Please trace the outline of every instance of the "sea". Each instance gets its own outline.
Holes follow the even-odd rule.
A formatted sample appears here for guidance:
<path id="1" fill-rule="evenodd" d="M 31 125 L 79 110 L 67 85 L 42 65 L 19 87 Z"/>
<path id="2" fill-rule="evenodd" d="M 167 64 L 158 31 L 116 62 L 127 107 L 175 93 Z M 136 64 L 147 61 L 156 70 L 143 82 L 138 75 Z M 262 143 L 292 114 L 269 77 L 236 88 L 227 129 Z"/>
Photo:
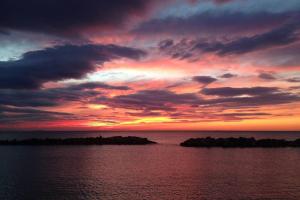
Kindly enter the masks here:
<path id="1" fill-rule="evenodd" d="M 300 132 L 283 132 L 212 131 L 138 131 L 127 132 L 87 131 L 55 131 L 11 132 L 1 131 L 0 139 L 57 138 L 90 137 L 101 136 L 105 137 L 116 136 L 133 136 L 144 137 L 159 143 L 152 145 L 141 145 L 131 146 L 127 145 L 79 146 L 0 146 L 0 200 L 120 200 L 270 200 L 300 200 L 300 148 L 202 148 L 180 147 L 180 143 L 189 138 L 208 137 L 239 137 L 272 138 L 292 140 L 300 137 Z"/>

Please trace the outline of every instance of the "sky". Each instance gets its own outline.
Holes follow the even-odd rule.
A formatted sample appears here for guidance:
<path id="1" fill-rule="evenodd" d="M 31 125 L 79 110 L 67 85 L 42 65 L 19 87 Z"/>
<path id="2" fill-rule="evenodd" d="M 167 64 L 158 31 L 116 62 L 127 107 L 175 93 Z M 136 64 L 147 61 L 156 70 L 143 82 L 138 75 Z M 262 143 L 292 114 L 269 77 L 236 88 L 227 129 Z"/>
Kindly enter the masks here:
<path id="1" fill-rule="evenodd" d="M 0 5 L 0 130 L 238 130 L 300 130 L 300 0 L 151 0 L 115 0 L 111 1 L 101 0 L 42 0 L 1 0 Z"/>

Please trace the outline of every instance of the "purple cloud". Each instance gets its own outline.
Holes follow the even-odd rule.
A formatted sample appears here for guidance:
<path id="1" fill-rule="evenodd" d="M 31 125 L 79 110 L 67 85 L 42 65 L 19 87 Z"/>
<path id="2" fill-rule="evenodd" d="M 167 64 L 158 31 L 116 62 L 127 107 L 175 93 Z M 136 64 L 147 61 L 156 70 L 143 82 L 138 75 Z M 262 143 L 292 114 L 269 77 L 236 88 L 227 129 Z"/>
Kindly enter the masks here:
<path id="1" fill-rule="evenodd" d="M 91 44 L 79 46 L 73 45 L 57 46 L 50 48 L 25 53 L 21 59 L 14 61 L 4 61 L 0 62 L 0 88 L 21 89 L 27 88 L 28 89 L 33 89 L 40 88 L 43 83 L 50 81 L 58 81 L 68 79 L 74 79 L 83 78 L 88 73 L 93 72 L 96 68 L 95 63 L 100 64 L 114 59 L 125 58 L 138 59 L 146 54 L 144 51 L 137 49 L 113 45 L 94 45 Z"/>

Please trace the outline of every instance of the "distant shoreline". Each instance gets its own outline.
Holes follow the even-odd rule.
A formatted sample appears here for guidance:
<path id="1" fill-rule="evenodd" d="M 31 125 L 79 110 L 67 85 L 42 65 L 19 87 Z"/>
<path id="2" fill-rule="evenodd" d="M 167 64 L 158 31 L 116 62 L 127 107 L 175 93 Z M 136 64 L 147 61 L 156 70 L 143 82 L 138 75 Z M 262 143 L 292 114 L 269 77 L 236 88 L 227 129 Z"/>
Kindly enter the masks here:
<path id="1" fill-rule="evenodd" d="M 0 134 L 5 133 L 52 133 L 75 133 L 94 132 L 104 132 L 102 133 L 111 132 L 117 132 L 122 133 L 122 132 L 126 133 L 131 132 L 222 132 L 226 133 L 233 132 L 243 132 L 247 133 L 263 132 L 267 133 L 270 132 L 270 133 L 275 132 L 279 132 L 296 133 L 300 133 L 300 130 L 0 130 Z"/>
<path id="2" fill-rule="evenodd" d="M 39 139 L 35 138 L 22 140 L 0 140 L 0 145 L 139 145 L 156 144 L 156 142 L 151 141 L 146 138 L 137 137 L 133 136 L 121 137 L 123 136 L 105 137 L 100 136 L 98 137 L 76 138 L 69 138 L 61 139 L 53 138 Z"/>
<path id="3" fill-rule="evenodd" d="M 204 138 L 191 138 L 181 143 L 180 142 L 180 146 L 187 147 L 206 147 L 208 148 L 213 147 L 234 148 L 253 148 L 258 147 L 269 148 L 290 147 L 300 147 L 300 139 L 298 139 L 290 141 L 283 139 L 260 139 L 256 140 L 255 138 L 247 138 L 243 137 L 235 138 L 217 138 L 208 137 Z"/>
<path id="4" fill-rule="evenodd" d="M 19 140 L 15 139 L 7 140 L 0 140 L 0 146 L 11 145 L 24 145 L 37 146 L 44 145 L 48 146 L 55 145 L 140 145 L 157 144 L 157 142 L 149 140 L 148 138 L 139 137 L 135 136 L 119 136 L 105 137 L 100 136 L 96 137 L 92 137 L 70 138 L 35 138 Z M 295 147 L 300 148 L 300 139 L 291 140 L 279 139 L 256 139 L 252 137 L 241 137 L 217 138 L 207 137 L 205 138 L 191 138 L 184 141 L 179 144 L 180 146 L 185 147 L 195 147 L 210 148 L 214 147 L 231 148 L 257 148 L 255 147 L 270 148 Z"/>

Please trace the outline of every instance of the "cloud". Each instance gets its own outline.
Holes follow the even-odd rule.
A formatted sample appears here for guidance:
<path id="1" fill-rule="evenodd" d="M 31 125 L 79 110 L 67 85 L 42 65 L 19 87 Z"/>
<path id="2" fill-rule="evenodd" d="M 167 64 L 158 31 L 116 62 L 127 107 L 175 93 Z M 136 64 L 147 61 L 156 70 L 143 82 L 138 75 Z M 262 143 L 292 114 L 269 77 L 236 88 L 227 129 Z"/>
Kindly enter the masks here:
<path id="1" fill-rule="evenodd" d="M 75 116 L 67 113 L 53 112 L 35 109 L 31 107 L 50 107 L 61 106 L 70 102 L 86 104 L 89 103 L 106 105 L 112 108 L 119 108 L 137 111 L 142 111 L 143 114 L 134 112 L 129 115 L 134 116 L 141 116 L 145 115 L 154 116 L 162 116 L 166 115 L 171 116 L 179 115 L 175 118 L 183 117 L 188 115 L 193 118 L 213 119 L 222 120 L 221 118 L 228 120 L 238 120 L 255 116 L 257 117 L 267 115 L 262 113 L 253 114 L 249 113 L 243 114 L 218 114 L 227 109 L 234 109 L 239 110 L 243 108 L 292 103 L 299 102 L 300 96 L 286 92 L 282 92 L 280 88 L 264 87 L 242 88 L 206 88 L 201 91 L 205 96 L 200 97 L 197 93 L 177 93 L 167 90 L 144 90 L 129 94 L 111 97 L 102 95 L 101 91 L 95 91 L 93 87 L 79 87 L 75 89 L 70 86 L 69 87 L 35 90 L 0 90 L 0 121 L 6 120 L 7 121 L 34 121 L 64 119 L 72 119 L 70 120 L 82 119 L 83 116 Z M 208 96 L 215 96 L 213 97 L 205 98 Z M 245 113 L 242 109 L 241 113 Z M 211 112 L 210 114 L 205 112 Z"/>
<path id="2" fill-rule="evenodd" d="M 223 4 L 228 3 L 236 0 L 188 0 L 189 2 L 193 4 L 199 2 L 212 2 L 216 4 Z"/>
<path id="3" fill-rule="evenodd" d="M 225 113 L 221 115 L 226 116 L 240 117 L 247 116 L 245 117 L 252 116 L 263 116 L 272 115 L 268 113 L 256 112 L 245 112 L 241 113 Z"/>
<path id="4" fill-rule="evenodd" d="M 74 90 L 67 88 L 50 88 L 52 89 L 29 90 L 18 90 L 4 89 L 0 90 L 0 105 L 5 105 L 21 107 L 52 107 L 57 106 L 63 104 L 67 102 L 82 102 L 86 101 L 90 98 L 94 98 L 101 94 L 101 92 L 90 90 L 84 91 L 78 90 Z"/>
<path id="5" fill-rule="evenodd" d="M 294 78 L 290 78 L 285 81 L 289 82 L 294 83 L 299 83 L 300 81 L 300 77 L 292 77 Z"/>
<path id="6" fill-rule="evenodd" d="M 42 110 L 27 108 L 21 108 L 5 106 L 0 106 L 0 122 L 5 123 L 11 123 L 15 124 L 20 122 L 29 121 L 42 121 L 66 119 L 73 119 L 77 118 L 72 114 L 70 113 L 60 112 L 55 112 Z"/>
<path id="7" fill-rule="evenodd" d="M 244 96 L 237 96 L 220 98 L 212 99 L 206 102 L 208 104 L 206 105 L 217 106 L 221 106 L 227 108 L 227 109 L 232 108 L 239 109 L 237 108 L 248 107 L 259 107 L 269 105 L 275 105 L 282 104 L 295 103 L 300 101 L 300 97 L 297 95 L 291 93 L 277 92 L 275 93 L 267 93 L 258 95 L 250 96 L 242 97 Z"/>
<path id="8" fill-rule="evenodd" d="M 68 113 L 56 112 L 41 110 L 29 108 L 19 108 L 15 107 L 3 106 L 0 105 L 0 113 L 19 113 L 36 114 L 46 114 L 63 115 L 72 115 Z"/>
<path id="9" fill-rule="evenodd" d="M 216 81 L 217 81 L 217 79 L 209 76 L 194 76 L 193 79 L 195 81 L 202 84 L 207 85 Z"/>
<path id="10" fill-rule="evenodd" d="M 83 103 L 88 103 L 92 99 L 99 97 L 103 94 L 102 90 L 130 90 L 129 86 L 115 86 L 100 82 L 87 82 L 85 83 L 68 85 L 64 87 L 50 88 L 46 89 L 32 90 L 22 89 L 18 90 L 10 89 L 0 89 L 0 108 L 2 106 L 29 107 L 53 107 L 62 105 L 66 103 L 72 102 Z"/>
<path id="11" fill-rule="evenodd" d="M 160 50 L 164 50 L 168 49 L 168 48 L 173 46 L 174 45 L 174 41 L 170 39 L 165 39 L 167 40 L 162 40 L 159 44 L 159 48 Z"/>
<path id="12" fill-rule="evenodd" d="M 249 87 L 241 88 L 223 87 L 218 88 L 205 88 L 201 90 L 201 93 L 205 95 L 213 95 L 218 97 L 216 98 L 207 100 L 206 103 L 207 105 L 222 106 L 226 108 L 235 108 L 237 109 L 241 107 L 258 107 L 266 105 L 272 105 L 292 103 L 299 102 L 300 98 L 299 96 L 292 93 L 282 92 L 280 88 L 272 87 Z"/>
<path id="13" fill-rule="evenodd" d="M 136 93 L 126 95 L 122 95 L 107 99 L 108 98 L 103 98 L 97 99 L 97 102 L 107 104 L 113 107 L 120 107 L 129 109 L 140 110 L 161 110 L 170 111 L 174 110 L 173 106 L 182 104 L 193 105 L 199 104 L 200 98 L 195 94 L 189 93 L 177 94 L 173 92 L 166 90 L 143 90 Z"/>
<path id="14" fill-rule="evenodd" d="M 293 44 L 276 48 L 272 48 L 262 52 L 257 52 L 250 61 L 252 65 L 260 66 L 273 67 L 282 67 L 286 68 L 291 67 L 295 67 L 300 66 L 300 59 L 299 55 L 300 53 L 300 45 L 299 41 Z"/>
<path id="15" fill-rule="evenodd" d="M 230 120 L 230 121 L 234 121 L 239 120 L 237 121 L 248 119 L 259 119 L 271 116 L 271 114 L 270 113 L 260 112 L 237 112 L 233 113 L 227 113 L 215 114 L 215 117 L 213 116 L 212 115 L 212 119 L 216 118 L 216 117 L 220 117 L 227 121 Z"/>
<path id="16" fill-rule="evenodd" d="M 132 32 L 136 34 L 147 35 L 160 35 L 162 34 L 180 36 L 186 35 L 200 36 L 204 36 L 209 37 L 213 35 L 226 35 L 226 37 L 231 37 L 235 35 L 248 34 L 256 34 L 259 32 L 266 31 L 275 27 L 279 25 L 282 25 L 290 20 L 294 15 L 294 13 L 287 13 L 251 12 L 246 13 L 240 12 L 231 12 L 227 11 L 215 12 L 210 11 L 199 13 L 185 17 L 170 16 L 165 18 L 153 19 L 149 21 L 144 22 L 138 25 Z"/>
<path id="17" fill-rule="evenodd" d="M 227 3 L 235 0 L 214 0 L 215 3 L 222 4 Z"/>
<path id="18" fill-rule="evenodd" d="M 21 59 L 13 61 L 4 61 L 0 62 L 0 88 L 19 89 L 36 89 L 41 87 L 45 82 L 54 81 L 58 81 L 68 79 L 76 79 L 83 78 L 88 73 L 93 72 L 96 68 L 96 64 L 100 65 L 111 60 L 121 58 L 125 58 L 138 59 L 146 54 L 144 51 L 137 49 L 113 45 L 97 45 L 89 44 L 80 46 L 72 45 L 57 46 L 50 48 L 25 53 Z"/>
<path id="19" fill-rule="evenodd" d="M 232 78 L 238 76 L 235 74 L 230 73 L 226 73 L 220 76 L 222 78 Z"/>
<path id="20" fill-rule="evenodd" d="M 262 72 L 257 76 L 261 79 L 268 80 L 276 80 L 276 78 L 273 74 L 264 72 Z"/>
<path id="21" fill-rule="evenodd" d="M 93 89 L 100 89 L 117 90 L 130 90 L 131 88 L 127 86 L 117 86 L 111 85 L 101 82 L 87 82 L 85 83 L 74 85 L 69 86 L 68 88 L 72 90 L 76 90 Z"/>
<path id="22" fill-rule="evenodd" d="M 300 88 L 300 86 L 292 86 L 290 87 L 289 88 L 289 89 L 294 90 L 299 90 Z"/>
<path id="23" fill-rule="evenodd" d="M 201 90 L 201 93 L 207 95 L 226 96 L 233 96 L 250 95 L 254 96 L 273 93 L 279 91 L 279 89 L 275 87 L 252 87 L 240 88 L 224 87 L 220 87 L 218 88 L 205 88 Z"/>
<path id="24" fill-rule="evenodd" d="M 243 108 L 252 107 L 250 108 L 272 105 L 295 103 L 300 101 L 300 97 L 292 93 L 282 92 L 280 88 L 270 87 L 237 88 L 222 87 L 224 88 L 206 88 L 201 91 L 202 94 L 215 97 L 206 98 L 207 96 L 200 97 L 200 96 L 194 93 L 183 93 L 179 94 L 166 90 L 144 90 L 131 94 L 117 96 L 109 98 L 105 97 L 96 98 L 93 103 L 98 103 L 106 105 L 113 108 L 119 108 L 135 110 L 140 110 L 151 115 L 158 115 L 162 114 L 156 112 L 160 111 L 172 116 L 176 113 L 183 112 L 178 115 L 182 117 L 187 113 L 193 114 L 196 118 L 195 111 L 199 111 L 214 108 L 215 111 L 221 108 L 221 112 L 227 109 L 235 109 L 239 110 Z M 184 105 L 184 111 L 180 108 Z M 212 115 L 216 115 L 216 113 L 212 113 Z"/>
<path id="25" fill-rule="evenodd" d="M 164 40 L 159 43 L 159 49 L 163 52 L 169 55 L 174 58 L 181 59 L 185 59 L 194 60 L 202 54 L 208 53 L 212 53 L 220 56 L 235 55 L 239 55 L 254 52 L 265 49 L 285 46 L 290 44 L 295 43 L 299 40 L 298 34 L 299 24 L 295 23 L 291 23 L 264 33 L 252 36 L 242 37 L 232 40 L 228 42 L 214 41 L 213 42 L 202 40 L 204 39 L 197 40 L 193 40 L 183 39 L 176 43 L 172 40 Z M 168 45 L 164 45 L 163 48 L 161 46 L 167 42 Z"/>
<path id="26" fill-rule="evenodd" d="M 0 4 L 0 30 L 17 30 L 35 32 L 42 32 L 42 33 L 68 36 L 79 35 L 84 29 L 93 28 L 95 27 L 104 29 L 109 27 L 118 28 L 125 22 L 134 16 L 142 16 L 147 12 L 151 4 L 157 1 L 131 0 L 116 0 L 112 1 L 102 0 L 87 0 L 83 1 L 79 0 L 74 0 L 70 1 L 64 0 L 59 1 L 47 0 L 40 1 L 40 0 L 21 1 L 17 0 L 2 0 Z"/>
<path id="27" fill-rule="evenodd" d="M 243 37 L 228 43 L 215 42 L 215 43 L 200 42 L 195 45 L 195 48 L 200 50 L 204 52 L 214 52 L 219 55 L 224 56 L 222 55 L 237 54 L 242 54 L 263 49 L 290 44 L 298 40 L 298 36 L 296 32 L 298 26 L 292 25 L 288 25 L 275 29 L 271 31 L 250 37 Z"/>

